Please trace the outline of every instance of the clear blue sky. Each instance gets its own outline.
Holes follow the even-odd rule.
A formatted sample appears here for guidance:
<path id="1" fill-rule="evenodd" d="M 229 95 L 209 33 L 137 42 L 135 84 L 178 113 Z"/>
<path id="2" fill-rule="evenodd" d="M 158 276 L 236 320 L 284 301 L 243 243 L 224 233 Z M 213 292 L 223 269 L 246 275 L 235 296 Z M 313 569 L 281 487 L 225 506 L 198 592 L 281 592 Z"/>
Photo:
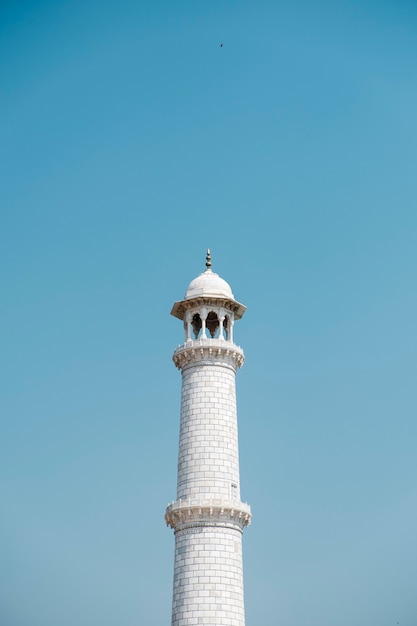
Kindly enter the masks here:
<path id="1" fill-rule="evenodd" d="M 189 281 L 203 270 L 206 247 L 212 249 L 213 269 L 228 281 L 248 312 L 235 328 L 235 339 L 245 350 L 246 362 L 238 377 L 242 495 L 252 506 L 255 520 L 243 537 L 247 626 L 417 626 L 417 384 L 416 297 L 417 235 L 417 5 L 410 1 L 244 1 L 2 1 L 0 11 L 1 166 L 0 171 L 1 396 L 0 483 L 0 626 L 159 626 L 170 623 L 174 538 L 162 520 L 166 504 L 175 498 L 180 378 L 171 361 L 172 351 L 184 338 L 180 322 L 169 315 L 172 303 L 182 297 Z"/>

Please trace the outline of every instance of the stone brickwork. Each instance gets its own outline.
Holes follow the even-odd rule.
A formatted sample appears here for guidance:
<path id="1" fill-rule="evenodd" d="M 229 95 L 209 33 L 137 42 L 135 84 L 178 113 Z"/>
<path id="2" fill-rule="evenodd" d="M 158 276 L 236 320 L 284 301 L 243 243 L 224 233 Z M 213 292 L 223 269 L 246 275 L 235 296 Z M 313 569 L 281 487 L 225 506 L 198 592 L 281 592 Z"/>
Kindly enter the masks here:
<path id="1" fill-rule="evenodd" d="M 196 527 L 176 532 L 172 626 L 244 626 L 244 616 L 241 531 L 229 528 L 213 527 Z"/>
<path id="2" fill-rule="evenodd" d="M 209 363 L 204 361 L 187 363 L 182 370 L 183 382 L 182 386 L 181 419 L 179 447 L 178 468 L 177 499 L 210 498 L 240 499 L 237 423 L 235 387 L 235 367 L 216 359 Z"/>

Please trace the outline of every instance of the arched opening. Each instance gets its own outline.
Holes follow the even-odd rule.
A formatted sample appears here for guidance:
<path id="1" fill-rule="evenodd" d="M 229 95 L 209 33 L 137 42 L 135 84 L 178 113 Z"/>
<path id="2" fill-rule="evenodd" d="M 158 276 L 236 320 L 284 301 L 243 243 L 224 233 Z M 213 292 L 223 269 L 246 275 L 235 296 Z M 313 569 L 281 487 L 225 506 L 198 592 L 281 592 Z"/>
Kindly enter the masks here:
<path id="1" fill-rule="evenodd" d="M 230 327 L 231 329 L 230 319 L 228 315 L 226 315 L 224 319 L 223 325 L 225 332 L 227 342 L 228 341 L 230 340 Z"/>
<path id="2" fill-rule="evenodd" d="M 206 322 L 206 326 L 210 334 L 211 338 L 214 338 L 218 329 L 219 329 L 219 320 L 217 315 L 214 311 L 210 311 L 207 317 Z"/>
<path id="3" fill-rule="evenodd" d="M 195 339 L 198 339 L 200 333 L 202 328 L 202 321 L 200 315 L 196 312 L 193 316 L 191 324 L 192 324 L 193 331 Z"/>

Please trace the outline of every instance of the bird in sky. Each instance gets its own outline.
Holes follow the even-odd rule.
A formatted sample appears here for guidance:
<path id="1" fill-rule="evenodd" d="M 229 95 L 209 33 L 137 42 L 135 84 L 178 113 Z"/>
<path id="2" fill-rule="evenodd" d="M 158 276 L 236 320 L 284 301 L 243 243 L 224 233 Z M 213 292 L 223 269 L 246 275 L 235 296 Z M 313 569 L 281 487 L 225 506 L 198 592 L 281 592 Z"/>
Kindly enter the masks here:
<path id="1" fill-rule="evenodd" d="M 221 42 L 220 47 L 223 47 L 225 45 L 222 43 Z"/>

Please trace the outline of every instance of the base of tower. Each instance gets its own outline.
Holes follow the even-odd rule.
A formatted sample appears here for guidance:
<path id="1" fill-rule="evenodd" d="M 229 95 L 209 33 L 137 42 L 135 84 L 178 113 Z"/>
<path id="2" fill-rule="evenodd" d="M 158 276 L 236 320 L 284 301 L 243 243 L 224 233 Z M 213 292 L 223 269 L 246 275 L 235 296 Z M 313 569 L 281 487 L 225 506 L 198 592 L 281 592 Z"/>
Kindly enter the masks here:
<path id="1" fill-rule="evenodd" d="M 172 617 L 172 626 L 245 626 L 242 559 L 242 532 L 236 528 L 206 527 L 200 528 L 189 528 L 176 532 Z"/>

